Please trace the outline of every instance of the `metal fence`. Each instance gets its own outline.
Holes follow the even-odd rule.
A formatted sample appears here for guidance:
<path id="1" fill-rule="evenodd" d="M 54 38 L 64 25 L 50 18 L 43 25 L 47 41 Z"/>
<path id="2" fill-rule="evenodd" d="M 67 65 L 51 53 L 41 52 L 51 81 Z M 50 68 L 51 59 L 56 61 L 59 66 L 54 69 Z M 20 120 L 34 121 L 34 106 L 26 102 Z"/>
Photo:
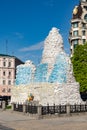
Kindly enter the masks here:
<path id="1" fill-rule="evenodd" d="M 24 112 L 32 114 L 37 114 L 37 107 L 38 106 L 34 105 L 30 104 L 32 105 L 28 104 L 26 106 L 26 111 Z"/>
<path id="2" fill-rule="evenodd" d="M 74 104 L 76 105 L 70 105 L 70 113 L 76 113 L 83 112 L 87 112 L 87 104 L 81 105 L 83 104 L 78 105 Z"/>
<path id="3" fill-rule="evenodd" d="M 14 104 L 14 110 L 13 108 L 14 111 L 23 112 L 23 108 L 24 110 L 25 109 L 25 113 L 36 114 L 37 112 L 37 106 L 36 105 L 28 104 L 23 104 L 25 105 L 21 104 Z M 25 108 L 24 108 L 24 107 L 25 107 Z"/>
<path id="4" fill-rule="evenodd" d="M 15 111 L 28 113 L 33 114 L 49 115 L 52 114 L 50 115 L 57 114 L 69 114 L 70 113 L 71 114 L 76 113 L 87 112 L 87 104 L 81 105 L 83 104 L 78 105 L 74 104 L 76 105 L 68 105 L 70 104 L 64 105 L 55 105 L 55 104 L 52 106 L 49 105 L 49 104 L 46 106 L 41 106 L 33 104 L 14 104 L 14 109 L 13 110 Z"/>
<path id="5" fill-rule="evenodd" d="M 50 105 L 44 106 L 42 106 L 42 115 L 51 114 L 57 114 L 55 113 L 62 114 L 66 114 L 67 112 L 67 105 L 61 105 L 55 106 L 55 104 L 52 106 L 48 106 Z M 74 104 L 76 105 L 68 105 L 68 106 L 70 113 L 76 113 L 87 112 L 87 104 L 81 105 L 83 104 L 78 105 Z"/>
<path id="6" fill-rule="evenodd" d="M 61 105 L 55 106 L 55 104 L 52 106 L 48 106 L 50 105 L 44 106 L 42 106 L 42 115 L 51 114 L 59 113 L 60 114 L 65 114 L 66 112 L 66 105 Z"/>
<path id="7" fill-rule="evenodd" d="M 23 112 L 23 105 L 21 104 L 14 104 L 14 111 Z"/>

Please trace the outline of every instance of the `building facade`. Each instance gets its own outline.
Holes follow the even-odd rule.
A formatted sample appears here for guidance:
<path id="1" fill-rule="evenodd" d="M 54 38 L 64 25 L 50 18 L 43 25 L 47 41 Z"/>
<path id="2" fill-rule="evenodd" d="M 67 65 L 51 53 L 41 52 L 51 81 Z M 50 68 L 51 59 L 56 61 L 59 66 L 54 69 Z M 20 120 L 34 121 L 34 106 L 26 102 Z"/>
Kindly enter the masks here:
<path id="1" fill-rule="evenodd" d="M 80 2 L 78 6 L 75 6 L 74 10 L 73 8 L 73 13 L 71 21 L 71 28 L 69 34 L 69 39 L 71 54 L 71 58 L 74 52 L 74 48 L 75 48 L 77 44 L 84 44 L 87 40 L 87 0 L 80 0 Z"/>
<path id="2" fill-rule="evenodd" d="M 23 62 L 17 58 L 13 56 L 0 54 L 0 96 L 11 96 L 11 90 L 14 85 L 16 72 L 16 66 L 20 64 L 23 64 Z"/>

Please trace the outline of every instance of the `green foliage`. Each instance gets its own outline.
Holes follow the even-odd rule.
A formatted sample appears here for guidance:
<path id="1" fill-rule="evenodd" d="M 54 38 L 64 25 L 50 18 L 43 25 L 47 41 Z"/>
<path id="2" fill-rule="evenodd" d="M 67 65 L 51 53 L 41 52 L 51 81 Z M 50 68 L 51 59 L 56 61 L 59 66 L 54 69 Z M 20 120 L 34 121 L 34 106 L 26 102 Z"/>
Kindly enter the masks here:
<path id="1" fill-rule="evenodd" d="M 74 51 L 74 54 L 72 58 L 73 67 L 74 75 L 76 79 L 76 81 L 80 83 L 80 92 L 86 92 L 87 90 L 87 43 L 83 44 L 85 45 L 77 45 Z"/>
<path id="2" fill-rule="evenodd" d="M 11 109 L 13 107 L 11 105 L 7 105 L 6 108 L 7 109 Z"/>

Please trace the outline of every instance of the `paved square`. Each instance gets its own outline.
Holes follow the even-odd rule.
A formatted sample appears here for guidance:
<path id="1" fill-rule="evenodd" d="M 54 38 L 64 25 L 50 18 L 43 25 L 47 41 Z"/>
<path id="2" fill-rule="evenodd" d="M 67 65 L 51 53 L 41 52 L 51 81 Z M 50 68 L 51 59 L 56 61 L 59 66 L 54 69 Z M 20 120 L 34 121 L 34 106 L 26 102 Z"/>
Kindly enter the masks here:
<path id="1" fill-rule="evenodd" d="M 43 119 L 39 120 L 37 119 L 31 118 L 27 115 L 18 114 L 14 112 L 14 113 L 9 112 L 11 111 L 2 111 L 4 112 L 0 112 L 0 130 L 87 130 L 87 116 L 86 114 L 80 115 L 76 115 L 69 117 L 62 117 L 47 119 Z"/>

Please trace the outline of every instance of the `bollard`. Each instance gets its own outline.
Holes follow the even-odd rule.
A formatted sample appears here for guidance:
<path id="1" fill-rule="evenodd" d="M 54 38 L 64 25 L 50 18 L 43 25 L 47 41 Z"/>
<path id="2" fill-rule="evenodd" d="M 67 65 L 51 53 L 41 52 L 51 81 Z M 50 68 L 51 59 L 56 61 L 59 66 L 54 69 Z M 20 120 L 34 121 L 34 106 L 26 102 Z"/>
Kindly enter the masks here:
<path id="1" fill-rule="evenodd" d="M 67 116 L 70 116 L 70 104 L 67 104 L 66 106 L 66 110 Z"/>
<path id="2" fill-rule="evenodd" d="M 2 110 L 5 110 L 6 108 L 6 102 L 4 101 L 2 101 Z"/>
<path id="3" fill-rule="evenodd" d="M 38 119 L 42 119 L 42 106 L 40 104 L 37 109 L 38 115 Z"/>
<path id="4" fill-rule="evenodd" d="M 26 111 L 26 104 L 24 102 L 23 107 L 23 112 L 25 115 Z"/>
<path id="5" fill-rule="evenodd" d="M 58 115 L 60 118 L 61 112 L 61 104 L 59 104 L 59 110 Z"/>
<path id="6" fill-rule="evenodd" d="M 13 113 L 14 109 L 14 103 L 11 103 L 12 107 L 11 111 L 12 110 Z"/>

